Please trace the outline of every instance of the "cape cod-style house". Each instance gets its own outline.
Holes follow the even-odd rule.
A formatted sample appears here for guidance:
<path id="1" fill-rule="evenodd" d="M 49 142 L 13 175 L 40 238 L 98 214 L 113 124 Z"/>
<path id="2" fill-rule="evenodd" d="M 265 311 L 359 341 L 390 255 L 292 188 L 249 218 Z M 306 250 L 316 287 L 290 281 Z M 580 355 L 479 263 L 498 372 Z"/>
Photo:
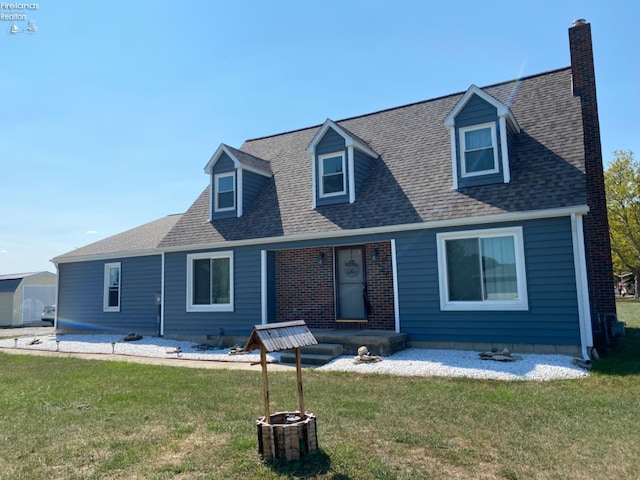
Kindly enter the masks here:
<path id="1" fill-rule="evenodd" d="M 249 335 L 254 325 L 303 319 L 311 329 L 364 329 L 405 333 L 410 345 L 445 348 L 485 348 L 490 345 L 506 345 L 516 351 L 575 353 L 587 358 L 593 343 L 592 320 L 599 312 L 615 312 L 590 25 L 581 19 L 569 29 L 571 66 L 481 88 L 472 84 L 466 91 L 343 120 L 328 119 L 320 125 L 246 141 L 239 149 L 221 143 L 204 168 L 210 182 L 185 214 L 169 216 L 54 258 L 59 274 L 57 328 L 61 331 L 139 332 L 177 338 L 205 339 L 213 335 Z"/>

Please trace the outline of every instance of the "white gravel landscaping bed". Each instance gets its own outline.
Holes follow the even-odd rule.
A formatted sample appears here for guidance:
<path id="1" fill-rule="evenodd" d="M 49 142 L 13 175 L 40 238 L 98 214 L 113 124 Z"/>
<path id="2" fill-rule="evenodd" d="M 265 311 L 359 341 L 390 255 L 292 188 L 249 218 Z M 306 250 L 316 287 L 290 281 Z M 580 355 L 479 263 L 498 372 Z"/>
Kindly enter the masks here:
<path id="1" fill-rule="evenodd" d="M 533 380 L 538 381 L 582 378 L 588 376 L 589 372 L 573 364 L 573 358 L 566 355 L 521 354 L 518 360 L 507 362 L 479 359 L 479 352 L 470 351 L 423 349 L 410 348 L 384 358 L 380 362 L 354 364 L 354 356 L 342 356 L 316 370 L 323 371 L 343 371 L 411 376 L 442 376 L 505 380 Z M 25 350 L 59 351 L 66 353 L 110 354 L 162 358 L 179 358 L 189 360 L 259 363 L 260 357 L 257 351 L 247 354 L 229 355 L 229 348 L 199 350 L 193 342 L 179 341 L 150 336 L 134 341 L 123 341 L 123 336 L 106 334 L 84 335 L 66 334 L 64 335 L 28 336 L 17 338 L 0 339 L 0 348 L 19 348 Z M 268 363 L 278 363 L 280 357 L 278 353 L 267 354 Z M 37 339 L 38 343 L 30 344 Z"/>
<path id="2" fill-rule="evenodd" d="M 57 351 L 68 353 L 111 354 L 161 358 L 178 358 L 192 360 L 226 361 L 255 363 L 260 361 L 259 352 L 236 355 L 228 355 L 230 348 L 225 348 L 201 350 L 194 347 L 198 344 L 190 342 L 165 339 L 157 337 L 145 336 L 139 340 L 131 341 L 123 341 L 123 335 L 98 334 L 92 335 L 70 334 L 32 337 L 21 337 L 17 339 L 17 348 L 32 350 Z M 0 348 L 16 348 L 15 339 L 0 339 Z M 279 354 L 267 354 L 267 361 L 276 364 L 279 360 Z M 34 339 L 39 339 L 41 343 L 31 344 Z"/>
<path id="3" fill-rule="evenodd" d="M 354 357 L 343 356 L 317 369 L 323 371 L 344 371 L 412 376 L 443 376 L 506 380 L 533 380 L 540 381 L 560 379 L 574 379 L 589 376 L 587 371 L 573 364 L 573 358 L 565 355 L 518 354 L 521 359 L 509 362 L 503 362 L 479 359 L 479 352 L 456 350 L 417 349 L 410 348 L 386 357 L 381 362 L 353 364 Z"/>

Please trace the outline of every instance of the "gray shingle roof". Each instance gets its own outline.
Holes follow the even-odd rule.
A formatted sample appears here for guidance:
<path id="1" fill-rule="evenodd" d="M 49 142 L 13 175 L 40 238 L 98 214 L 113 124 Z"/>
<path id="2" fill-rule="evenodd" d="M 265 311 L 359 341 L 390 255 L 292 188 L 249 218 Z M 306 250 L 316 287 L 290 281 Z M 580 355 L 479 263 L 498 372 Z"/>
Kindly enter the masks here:
<path id="1" fill-rule="evenodd" d="M 449 132 L 442 122 L 465 92 L 335 122 L 367 143 L 379 154 L 353 204 L 323 206 L 312 209 L 311 156 L 304 151 L 321 126 L 246 141 L 241 147 L 242 151 L 269 162 L 274 174 L 251 205 L 246 206 L 243 217 L 209 222 L 209 190 L 205 190 L 161 243 L 160 247 L 173 247 L 217 242 L 315 233 L 441 220 L 447 220 L 514 212 L 582 205 L 586 204 L 580 99 L 572 95 L 570 67 L 483 88 L 490 95 L 510 107 L 522 130 L 517 136 L 510 162 L 512 183 L 469 187 L 453 191 Z"/>
<path id="2" fill-rule="evenodd" d="M 251 168 L 262 172 L 268 175 L 272 175 L 271 167 L 269 162 L 262 159 L 254 156 L 225 144 L 225 146 L 229 151 L 233 153 L 236 158 L 243 166 L 247 166 Z"/>
<path id="3" fill-rule="evenodd" d="M 182 215 L 176 214 L 167 216 L 140 226 L 104 239 L 66 253 L 56 257 L 53 261 L 62 261 L 71 259 L 77 257 L 81 257 L 99 255 L 109 255 L 127 252 L 141 252 L 155 249 L 166 235 L 176 224 Z"/>

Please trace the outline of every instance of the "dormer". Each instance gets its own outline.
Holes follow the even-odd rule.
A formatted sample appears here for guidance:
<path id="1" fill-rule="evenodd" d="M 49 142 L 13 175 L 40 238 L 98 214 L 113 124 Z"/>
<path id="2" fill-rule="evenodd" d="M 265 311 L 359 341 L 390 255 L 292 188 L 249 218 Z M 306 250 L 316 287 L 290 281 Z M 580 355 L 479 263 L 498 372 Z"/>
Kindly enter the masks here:
<path id="1" fill-rule="evenodd" d="M 490 184 L 510 182 L 510 147 L 516 134 L 520 132 L 520 128 L 509 108 L 476 86 L 472 84 L 460 100 L 445 119 L 444 124 L 450 131 L 451 152 L 454 189 Z"/>
<path id="2" fill-rule="evenodd" d="M 211 178 L 211 191 L 210 220 L 228 218 L 241 217 L 245 207 L 249 206 L 268 179 L 272 177 L 271 167 L 269 162 L 221 143 L 218 148 L 205 167 L 205 171 Z"/>
<path id="3" fill-rule="evenodd" d="M 312 178 L 313 208 L 326 205 L 355 202 L 357 193 L 361 187 L 373 161 L 379 156 L 364 140 L 327 118 L 306 149 L 312 156 Z"/>

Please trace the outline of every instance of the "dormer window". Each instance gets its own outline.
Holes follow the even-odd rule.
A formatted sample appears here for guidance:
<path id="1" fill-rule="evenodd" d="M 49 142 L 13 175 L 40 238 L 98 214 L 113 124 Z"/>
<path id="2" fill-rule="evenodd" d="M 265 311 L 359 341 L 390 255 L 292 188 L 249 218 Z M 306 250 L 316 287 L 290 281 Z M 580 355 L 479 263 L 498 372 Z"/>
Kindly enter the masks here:
<path id="1" fill-rule="evenodd" d="M 345 155 L 342 153 L 319 155 L 319 161 L 321 182 L 320 183 L 320 197 L 327 197 L 339 195 L 343 195 L 346 193 L 345 180 L 345 173 L 346 169 L 345 160 Z"/>
<path id="2" fill-rule="evenodd" d="M 214 208 L 216 212 L 235 210 L 235 176 L 234 172 L 219 174 L 215 175 L 215 206 Z"/>
<path id="3" fill-rule="evenodd" d="M 262 188 L 272 176 L 271 168 L 269 162 L 245 152 L 221 143 L 218 148 L 205 167 L 205 172 L 211 177 L 210 192 L 210 221 L 242 216 L 245 209 L 249 207 L 259 194 Z"/>
<path id="4" fill-rule="evenodd" d="M 463 159 L 462 164 L 462 177 L 467 177 L 499 172 L 498 161 L 498 154 L 495 123 L 489 123 L 460 129 L 460 142 Z"/>
<path id="5" fill-rule="evenodd" d="M 356 196 L 365 181 L 368 172 L 378 155 L 366 142 L 345 128 L 328 119 L 319 129 L 307 148 L 307 152 L 311 154 L 312 166 L 311 170 L 312 174 L 311 181 L 313 204 L 313 208 L 331 205 L 351 203 L 356 202 Z"/>
<path id="6" fill-rule="evenodd" d="M 453 188 L 455 189 L 502 183 L 507 183 L 511 181 L 510 149 L 514 143 L 514 137 L 521 131 L 518 123 L 508 107 L 478 87 L 472 84 L 445 119 L 444 124 L 449 130 L 450 138 Z"/>

